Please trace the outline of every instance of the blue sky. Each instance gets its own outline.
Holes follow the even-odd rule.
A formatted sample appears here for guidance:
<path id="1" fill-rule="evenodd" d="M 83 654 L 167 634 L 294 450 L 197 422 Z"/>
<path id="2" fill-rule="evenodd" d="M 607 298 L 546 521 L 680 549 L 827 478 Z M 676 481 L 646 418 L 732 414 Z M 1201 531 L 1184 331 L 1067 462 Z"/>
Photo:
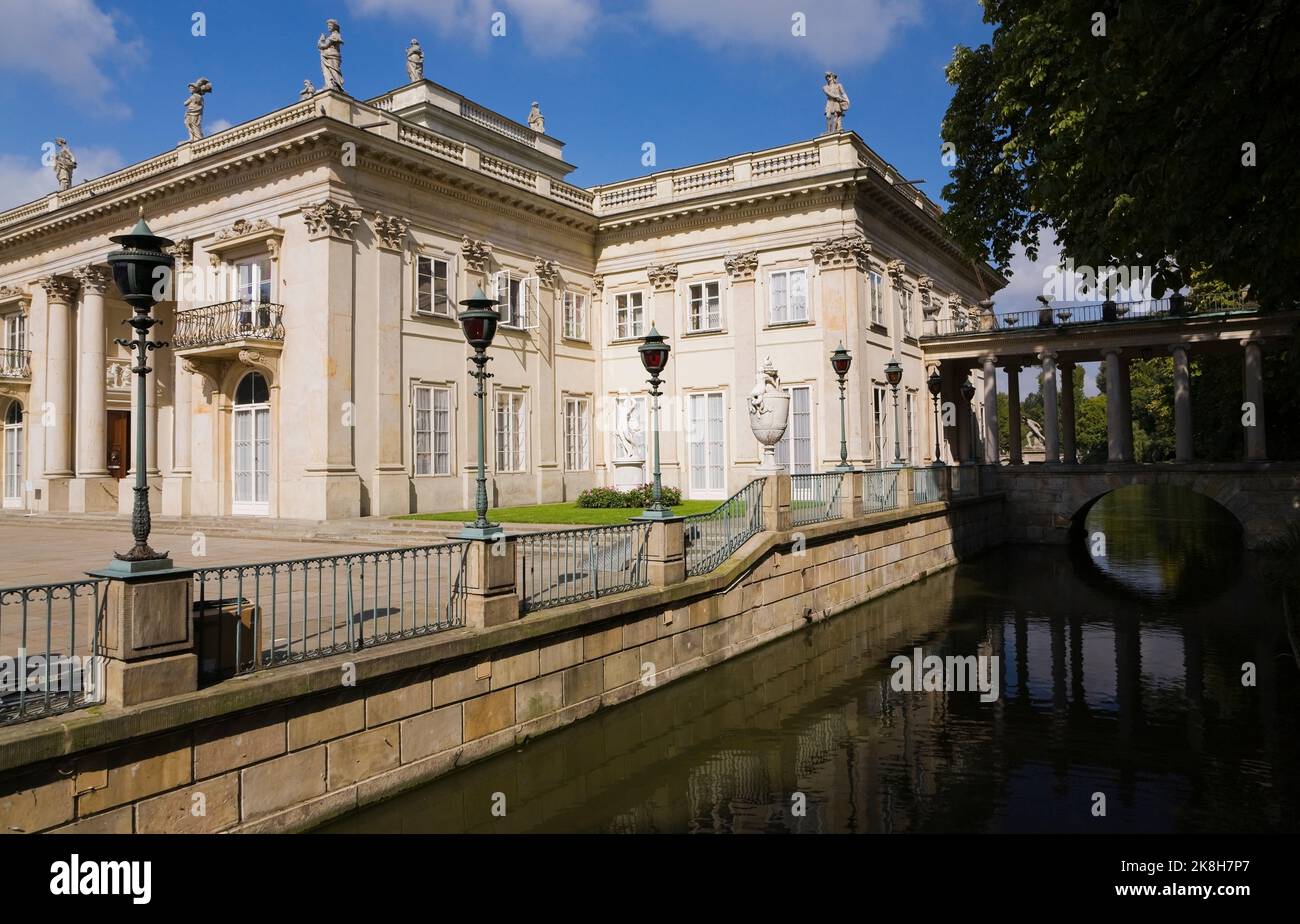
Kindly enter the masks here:
<path id="1" fill-rule="evenodd" d="M 413 36 L 425 46 L 425 76 L 517 120 L 525 120 L 531 100 L 539 100 L 550 133 L 565 141 L 574 183 L 591 185 L 650 172 L 641 162 L 643 142 L 654 142 L 660 170 L 813 137 L 824 130 L 821 87 L 825 70 L 835 70 L 853 101 L 845 123 L 936 200 L 948 175 L 940 160 L 940 123 L 952 92 L 943 75 L 955 44 L 980 44 L 992 35 L 977 0 L 334 0 L 328 3 L 228 0 L 0 0 L 0 187 L 0 209 L 33 199 L 55 188 L 53 173 L 41 163 L 42 145 L 59 135 L 67 138 L 79 161 L 78 182 L 168 150 L 184 137 L 183 108 L 188 82 L 206 76 L 216 89 L 207 99 L 205 126 L 210 133 L 294 102 L 305 78 L 321 85 L 316 40 L 330 16 L 342 24 L 346 90 L 363 99 L 406 83 L 404 48 Z M 1020 259 L 1013 283 L 998 301 L 1008 307 L 1030 307 L 1042 286 L 1042 271 Z M 492 36 L 493 15 L 504 12 L 505 36 Z M 795 13 L 803 14 L 806 35 L 793 35 Z M 1056 249 L 1047 240 L 1039 264 L 1055 259 Z M 194 13 L 203 13 L 204 35 L 195 35 Z"/>

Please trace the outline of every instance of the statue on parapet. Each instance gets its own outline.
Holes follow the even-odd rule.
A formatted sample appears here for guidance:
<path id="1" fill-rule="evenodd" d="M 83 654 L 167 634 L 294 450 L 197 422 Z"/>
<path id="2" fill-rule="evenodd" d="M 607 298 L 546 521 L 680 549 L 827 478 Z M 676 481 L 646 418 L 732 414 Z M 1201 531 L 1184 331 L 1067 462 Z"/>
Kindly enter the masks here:
<path id="1" fill-rule="evenodd" d="M 190 141 L 196 141 L 203 138 L 202 120 L 204 111 L 204 95 L 213 92 L 213 85 L 205 78 L 201 78 L 188 85 L 190 95 L 185 102 L 185 123 Z"/>
<path id="2" fill-rule="evenodd" d="M 344 81 L 342 73 L 342 64 L 341 47 L 343 43 L 338 20 L 330 19 L 326 22 L 328 33 L 320 36 L 317 43 L 320 54 L 320 60 L 324 83 L 323 89 L 334 90 L 344 92 Z"/>
<path id="3" fill-rule="evenodd" d="M 52 163 L 52 168 L 56 176 L 60 190 L 65 191 L 71 188 L 74 171 L 77 166 L 77 162 L 68 145 L 67 141 L 63 138 L 56 138 L 55 142 L 59 149 Z"/>
<path id="4" fill-rule="evenodd" d="M 823 87 L 823 91 L 826 97 L 825 112 L 827 134 L 842 131 L 843 115 L 850 107 L 850 99 L 835 73 L 829 71 L 825 73 L 826 83 Z"/>
<path id="5" fill-rule="evenodd" d="M 544 118 L 540 111 L 538 101 L 532 101 L 531 108 L 528 117 L 528 124 L 530 128 L 539 134 L 544 134 L 545 130 Z"/>
<path id="6" fill-rule="evenodd" d="M 406 52 L 406 62 L 408 81 L 412 83 L 424 80 L 424 54 L 421 46 L 417 39 L 412 38 Z"/>

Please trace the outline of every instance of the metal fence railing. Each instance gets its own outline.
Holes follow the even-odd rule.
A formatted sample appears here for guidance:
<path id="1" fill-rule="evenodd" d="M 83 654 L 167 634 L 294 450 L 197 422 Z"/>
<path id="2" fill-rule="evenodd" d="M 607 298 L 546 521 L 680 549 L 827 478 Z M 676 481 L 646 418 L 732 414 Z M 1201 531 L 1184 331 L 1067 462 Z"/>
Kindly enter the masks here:
<path id="1" fill-rule="evenodd" d="M 937 502 L 945 499 L 945 490 L 946 472 L 942 466 L 929 466 L 925 467 L 912 467 L 912 490 L 914 503 L 919 504 Z"/>
<path id="2" fill-rule="evenodd" d="M 465 625 L 467 542 L 445 544 L 200 569 L 194 572 L 194 598 L 201 675 L 211 680 L 457 627 Z"/>
<path id="3" fill-rule="evenodd" d="M 832 473 L 798 474 L 791 476 L 791 521 L 793 525 L 805 525 L 842 517 L 842 512 L 845 478 L 843 473 Z"/>
<path id="4" fill-rule="evenodd" d="M 899 468 L 865 470 L 861 473 L 862 483 L 862 504 L 864 513 L 873 513 L 897 508 L 899 504 L 898 491 Z"/>
<path id="5" fill-rule="evenodd" d="M 517 588 L 523 612 L 527 612 L 617 593 L 649 585 L 648 546 L 650 522 L 636 522 L 607 526 L 520 535 L 517 540 Z"/>
<path id="6" fill-rule="evenodd" d="M 722 564 L 751 537 L 763 529 L 762 493 L 765 479 L 761 478 L 753 481 L 711 512 L 686 517 L 684 523 L 686 570 L 688 575 L 706 574 Z"/>
<path id="7" fill-rule="evenodd" d="M 935 319 L 934 330 L 925 337 L 961 336 L 984 331 L 1086 325 L 1179 318 L 1194 314 L 1208 314 L 1253 311 L 1257 306 L 1235 295 L 1222 296 L 1206 295 L 1087 303 L 1060 303 L 1034 309 L 994 313 L 959 312 L 952 316 Z"/>
<path id="8" fill-rule="evenodd" d="M 103 700 L 101 631 L 108 581 L 89 579 L 77 581 L 16 587 L 0 589 L 0 725 L 18 722 L 79 708 Z"/>

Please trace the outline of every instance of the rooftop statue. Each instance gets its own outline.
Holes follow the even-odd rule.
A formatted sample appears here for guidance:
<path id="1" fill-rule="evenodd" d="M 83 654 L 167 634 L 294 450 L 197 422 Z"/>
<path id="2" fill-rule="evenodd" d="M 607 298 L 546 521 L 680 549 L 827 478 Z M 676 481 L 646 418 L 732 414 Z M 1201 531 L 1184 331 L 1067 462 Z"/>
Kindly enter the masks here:
<path id="1" fill-rule="evenodd" d="M 825 75 L 826 83 L 823 88 L 826 99 L 825 109 L 826 129 L 828 133 L 842 131 L 843 114 L 850 108 L 850 100 L 845 90 L 839 82 L 836 74 L 828 71 Z"/>
<path id="2" fill-rule="evenodd" d="M 315 90 L 310 80 L 306 79 L 303 82 L 303 86 L 300 92 L 300 100 L 304 100 L 308 99 L 315 94 Z"/>
<path id="3" fill-rule="evenodd" d="M 213 91 L 213 85 L 205 78 L 200 78 L 187 86 L 191 94 L 185 102 L 185 123 L 189 137 L 188 141 L 197 141 L 203 137 L 202 120 L 204 109 L 204 95 Z"/>
<path id="4" fill-rule="evenodd" d="M 322 34 L 317 41 L 324 83 L 323 88 L 342 92 L 344 88 L 341 49 L 343 42 L 338 21 L 330 18 L 326 23 L 328 35 Z"/>
<path id="5" fill-rule="evenodd" d="M 56 138 L 55 142 L 59 150 L 53 161 L 52 168 L 56 175 L 60 190 L 68 190 L 72 184 L 73 173 L 77 165 L 76 160 L 68 146 L 66 140 L 62 138 Z"/>
<path id="6" fill-rule="evenodd" d="M 406 52 L 407 69 L 408 81 L 413 83 L 424 80 L 424 54 L 417 39 L 412 38 Z"/>
<path id="7" fill-rule="evenodd" d="M 538 101 L 533 100 L 528 118 L 529 127 L 536 132 L 540 134 L 544 134 L 544 118 L 540 112 Z"/>

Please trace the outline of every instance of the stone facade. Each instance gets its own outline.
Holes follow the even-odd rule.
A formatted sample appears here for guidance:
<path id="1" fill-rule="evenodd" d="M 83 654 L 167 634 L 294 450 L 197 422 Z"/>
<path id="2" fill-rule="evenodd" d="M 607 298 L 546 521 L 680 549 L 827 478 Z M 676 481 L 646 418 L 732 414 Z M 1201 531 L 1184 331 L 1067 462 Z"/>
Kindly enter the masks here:
<path id="1" fill-rule="evenodd" d="M 49 735 L 40 721 L 0 730 L 0 811 L 11 831 L 258 832 L 300 830 L 412 786 L 690 674 L 921 578 L 1001 540 L 1001 498 L 988 497 L 816 524 L 796 533 L 761 533 L 718 571 L 686 581 L 547 610 L 510 625 L 395 643 L 355 654 L 356 686 L 339 687 L 341 657 L 290 666 L 157 703 L 79 720 L 86 735 Z"/>
<path id="2" fill-rule="evenodd" d="M 423 80 L 366 102 L 327 89 L 283 109 L 0 215 L 0 315 L 9 330 L 22 317 L 21 362 L 5 360 L 0 375 L 0 420 L 16 407 L 20 423 L 5 431 L 21 450 L 0 457 L 15 472 L 5 504 L 51 511 L 128 510 L 131 424 L 148 420 L 147 468 L 155 511 L 170 515 L 257 515 L 317 519 L 467 508 L 472 505 L 476 417 L 455 304 L 481 286 L 510 304 L 494 345 L 487 434 L 491 500 L 496 505 L 569 499 L 588 486 L 614 482 L 612 438 L 604 413 L 612 395 L 647 393 L 634 345 L 653 322 L 673 343 L 663 418 L 665 480 L 694 497 L 723 497 L 747 482 L 758 459 L 742 403 L 758 364 L 769 354 L 799 398 L 801 437 L 791 460 L 814 471 L 838 459 L 838 394 L 827 356 L 841 338 L 856 355 L 849 383 L 849 459 L 860 464 L 893 457 L 891 428 L 874 417 L 886 359 L 896 351 L 903 362 L 904 455 L 920 463 L 933 451 L 919 337 L 931 300 L 971 301 L 1003 280 L 963 259 L 938 223 L 939 212 L 851 131 L 587 190 L 568 184 L 563 142 L 497 115 L 438 85 Z M 174 298 L 156 309 L 171 347 L 151 355 L 154 376 L 143 408 L 133 408 L 123 350 L 113 342 L 129 312 L 103 274 L 110 236 L 129 228 L 142 201 L 155 231 L 177 241 Z M 691 452 L 703 460 L 692 482 Z"/>

